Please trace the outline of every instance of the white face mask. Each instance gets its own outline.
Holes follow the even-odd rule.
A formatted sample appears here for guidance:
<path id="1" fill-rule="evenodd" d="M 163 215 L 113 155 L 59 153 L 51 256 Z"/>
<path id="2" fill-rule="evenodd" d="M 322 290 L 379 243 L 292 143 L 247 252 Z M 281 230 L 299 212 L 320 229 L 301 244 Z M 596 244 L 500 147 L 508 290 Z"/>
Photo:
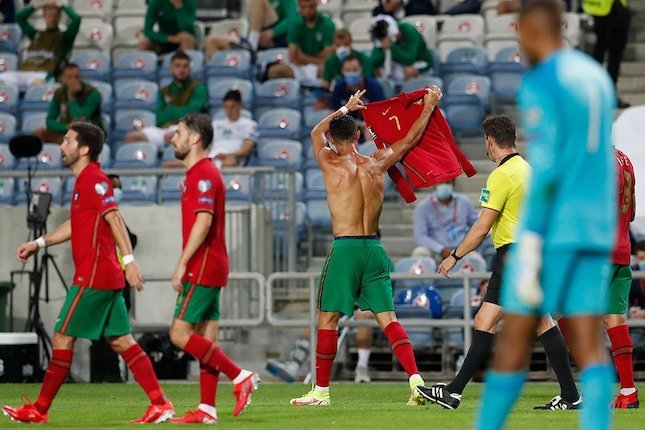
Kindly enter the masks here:
<path id="1" fill-rule="evenodd" d="M 341 46 L 337 48 L 336 49 L 336 55 L 341 62 L 349 55 L 351 51 L 349 47 L 345 46 Z"/>
<path id="2" fill-rule="evenodd" d="M 435 188 L 435 194 L 439 200 L 447 200 L 451 198 L 453 193 L 453 186 L 450 184 L 438 184 Z"/>

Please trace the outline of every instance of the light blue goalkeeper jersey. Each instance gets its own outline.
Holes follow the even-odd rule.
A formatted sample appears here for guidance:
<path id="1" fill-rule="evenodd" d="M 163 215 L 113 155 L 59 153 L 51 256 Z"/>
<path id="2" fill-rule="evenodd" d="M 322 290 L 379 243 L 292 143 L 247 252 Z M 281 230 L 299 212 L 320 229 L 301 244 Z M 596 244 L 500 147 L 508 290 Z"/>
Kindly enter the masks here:
<path id="1" fill-rule="evenodd" d="M 573 50 L 560 50 L 528 72 L 520 85 L 518 96 L 522 127 L 529 141 L 528 160 L 533 172 L 525 195 L 523 229 L 541 234 L 545 241 L 545 248 L 565 248 L 575 250 L 611 250 L 615 240 L 616 193 L 615 164 L 611 142 L 611 129 L 616 98 L 613 85 L 606 71 L 590 57 Z"/>

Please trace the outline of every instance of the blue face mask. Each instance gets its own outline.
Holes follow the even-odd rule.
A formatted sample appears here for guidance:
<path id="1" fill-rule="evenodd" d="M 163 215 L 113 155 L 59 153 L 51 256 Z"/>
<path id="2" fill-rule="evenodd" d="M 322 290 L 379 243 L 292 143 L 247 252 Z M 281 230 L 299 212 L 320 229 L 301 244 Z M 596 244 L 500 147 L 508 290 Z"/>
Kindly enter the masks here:
<path id="1" fill-rule="evenodd" d="M 361 74 L 359 73 L 346 73 L 348 74 L 344 74 L 344 78 L 347 85 L 350 86 L 357 86 L 360 84 L 361 80 Z"/>
<path id="2" fill-rule="evenodd" d="M 349 47 L 345 46 L 341 46 L 336 49 L 336 55 L 341 62 L 349 55 L 351 51 Z"/>
<path id="3" fill-rule="evenodd" d="M 118 188 L 114 188 L 113 191 L 114 197 L 116 202 L 119 203 L 121 199 L 122 195 L 122 189 Z"/>
<path id="4" fill-rule="evenodd" d="M 645 271 L 645 262 L 639 262 L 638 265 L 640 271 Z"/>
<path id="5" fill-rule="evenodd" d="M 451 198 L 453 191 L 453 186 L 449 184 L 438 184 L 435 189 L 435 194 L 439 200 L 447 200 Z"/>

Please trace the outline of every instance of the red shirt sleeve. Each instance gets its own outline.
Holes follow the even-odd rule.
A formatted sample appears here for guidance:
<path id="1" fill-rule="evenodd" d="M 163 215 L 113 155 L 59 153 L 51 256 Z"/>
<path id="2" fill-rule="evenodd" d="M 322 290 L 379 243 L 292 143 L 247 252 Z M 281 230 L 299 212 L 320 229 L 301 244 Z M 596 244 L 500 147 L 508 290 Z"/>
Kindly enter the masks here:
<path id="1" fill-rule="evenodd" d="M 103 216 L 109 212 L 118 209 L 118 205 L 114 196 L 113 188 L 110 182 L 107 178 L 100 176 L 93 176 L 88 182 L 88 186 L 92 188 L 88 191 L 88 195 L 91 196 L 90 201 L 96 208 L 97 211 Z"/>
<path id="2" fill-rule="evenodd" d="M 208 212 L 213 214 L 215 210 L 216 186 L 214 179 L 209 175 L 203 174 L 200 172 L 196 172 L 190 183 L 186 185 L 189 187 L 189 195 L 192 201 L 191 207 L 193 207 L 195 213 L 202 212 Z"/>

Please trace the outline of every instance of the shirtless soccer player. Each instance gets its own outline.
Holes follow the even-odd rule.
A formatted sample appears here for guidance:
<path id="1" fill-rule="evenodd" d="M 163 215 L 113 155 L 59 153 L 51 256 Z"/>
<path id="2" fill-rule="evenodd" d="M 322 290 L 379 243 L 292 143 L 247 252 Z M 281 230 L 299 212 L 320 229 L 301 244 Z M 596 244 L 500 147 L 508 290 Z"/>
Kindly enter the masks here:
<path id="1" fill-rule="evenodd" d="M 373 311 L 378 324 L 385 332 L 396 356 L 408 375 L 411 392 L 408 405 L 424 404 L 424 400 L 414 389 L 424 382 L 418 372 L 412 346 L 406 332 L 396 320 L 392 295 L 389 259 L 376 234 L 383 202 L 386 170 L 398 162 L 419 140 L 436 105 L 441 97 L 440 88 L 432 87 L 424 98 L 424 109 L 404 138 L 368 157 L 359 154 L 356 147 L 359 135 L 355 121 L 348 113 L 366 108 L 360 98 L 366 91 L 357 91 L 344 106 L 321 121 L 311 132 L 314 153 L 323 173 L 328 203 L 332 219 L 332 230 L 335 238 L 329 250 L 320 279 L 318 297 L 318 339 L 316 351 L 316 383 L 312 390 L 301 397 L 290 400 L 294 406 L 330 405 L 329 381 L 338 341 L 337 323 L 341 314 L 352 315 L 354 303 L 358 302 L 361 309 Z M 326 146 L 326 136 L 328 132 L 337 152 Z"/>

